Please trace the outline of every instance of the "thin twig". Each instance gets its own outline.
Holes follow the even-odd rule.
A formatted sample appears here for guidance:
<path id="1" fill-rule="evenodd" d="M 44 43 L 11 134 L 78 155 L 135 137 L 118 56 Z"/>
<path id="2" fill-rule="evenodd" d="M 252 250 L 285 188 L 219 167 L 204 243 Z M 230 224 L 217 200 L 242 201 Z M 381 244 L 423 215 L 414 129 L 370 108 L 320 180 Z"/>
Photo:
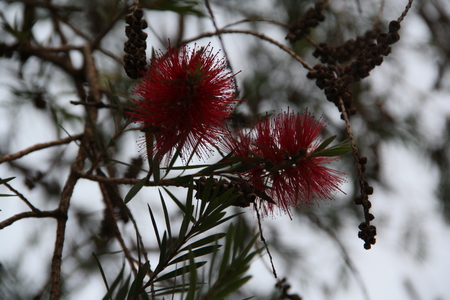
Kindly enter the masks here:
<path id="1" fill-rule="evenodd" d="M 233 75 L 234 73 L 233 68 L 229 59 L 222 37 L 220 33 L 216 36 L 218 36 L 224 55 L 226 59 L 227 66 L 230 70 Z M 209 13 L 210 14 L 213 25 L 217 33 L 219 29 L 216 22 L 214 14 L 210 5 L 209 0 L 205 0 L 205 4 Z M 239 95 L 239 89 L 237 83 L 236 77 L 234 75 L 232 78 L 235 87 L 236 93 L 236 95 Z"/>
<path id="2" fill-rule="evenodd" d="M 246 19 L 240 20 L 233 23 L 231 23 L 223 27 L 224 29 L 227 28 L 240 24 L 250 22 L 265 22 L 270 23 L 281 26 L 287 28 L 291 27 L 287 24 L 276 20 L 270 20 L 258 18 L 248 18 Z"/>
<path id="3" fill-rule="evenodd" d="M 65 238 L 65 233 L 68 217 L 68 212 L 75 185 L 79 178 L 78 172 L 84 168 L 86 158 L 89 152 L 94 150 L 91 140 L 94 136 L 93 128 L 96 123 L 98 111 L 95 107 L 86 107 L 87 121 L 85 122 L 84 133 L 77 156 L 71 167 L 70 173 L 67 179 L 61 195 L 61 199 L 58 209 L 57 226 L 55 244 L 52 260 L 51 273 L 50 277 L 51 281 L 50 300 L 59 300 L 61 293 L 61 273 L 62 255 Z M 87 44 L 83 49 L 85 65 L 84 64 L 85 77 L 89 84 L 90 91 L 86 101 L 101 102 L 101 94 L 98 81 L 98 75 L 92 53 L 92 49 Z"/>
<path id="4" fill-rule="evenodd" d="M 324 225 L 320 220 L 317 215 L 312 213 L 307 215 L 309 220 L 317 226 L 328 234 L 336 243 L 340 249 L 341 252 L 344 257 L 344 260 L 347 266 L 353 274 L 353 275 L 360 286 L 366 300 L 370 300 L 370 297 L 368 293 L 367 288 L 359 272 L 354 263 L 347 250 L 343 244 L 339 239 L 333 229 L 329 227 Z"/>
<path id="5" fill-rule="evenodd" d="M 71 104 L 75 105 L 79 105 L 90 106 L 98 108 L 105 108 L 118 109 L 120 108 L 116 105 L 105 104 L 102 102 L 96 103 L 80 101 L 70 101 Z"/>
<path id="6" fill-rule="evenodd" d="M 25 196 L 15 189 L 10 185 L 6 182 L 2 184 L 4 185 L 11 191 L 18 196 L 21 200 L 25 202 L 28 207 L 34 212 L 42 212 L 38 209 L 27 200 Z"/>
<path id="7" fill-rule="evenodd" d="M 119 243 L 121 247 L 124 252 L 125 257 L 126 257 L 133 272 L 136 276 L 137 272 L 134 262 L 134 258 L 131 255 L 130 251 L 126 245 L 123 238 L 118 226 L 113 204 L 108 192 L 106 184 L 102 183 L 99 186 L 107 207 L 106 211 L 111 219 L 113 220 L 112 224 L 115 237 Z M 100 175 L 106 177 L 100 169 L 98 171 Z"/>
<path id="8" fill-rule="evenodd" d="M 401 15 L 397 20 L 398 22 L 402 22 L 404 18 L 405 18 L 411 7 L 413 2 L 413 0 L 409 0 L 408 3 L 405 8 Z"/>
<path id="9" fill-rule="evenodd" d="M 45 143 L 37 144 L 35 145 L 20 151 L 12 154 L 6 155 L 0 158 L 0 164 L 7 161 L 11 161 L 22 157 L 30 153 L 47 148 L 55 146 L 69 143 L 75 140 L 79 140 L 84 135 L 80 134 L 76 134 L 78 135 L 69 136 L 69 137 L 54 141 Z"/>
<path id="10" fill-rule="evenodd" d="M 263 40 L 267 41 L 277 46 L 290 55 L 295 59 L 302 64 L 303 67 L 309 70 L 314 69 L 310 66 L 299 56 L 292 50 L 286 46 L 275 40 L 263 34 L 256 32 L 248 30 L 236 30 L 222 29 L 215 32 L 207 32 L 195 37 L 188 40 L 183 41 L 183 43 L 189 43 L 205 37 L 209 37 L 214 36 L 220 34 L 230 34 L 235 33 L 252 35 L 258 37 Z"/>
<path id="11" fill-rule="evenodd" d="M 58 216 L 59 212 L 54 210 L 55 211 L 44 211 L 36 210 L 38 211 L 33 211 L 20 213 L 13 216 L 1 222 L 0 223 L 0 230 L 6 227 L 11 225 L 15 222 L 22 219 L 29 218 L 55 218 Z"/>
<path id="12" fill-rule="evenodd" d="M 339 98 L 339 103 L 342 114 L 343 117 L 346 125 L 346 131 L 348 135 L 350 142 L 355 163 L 357 170 L 360 189 L 361 196 L 362 195 L 366 195 L 364 184 L 364 175 L 359 158 L 358 150 L 355 142 L 348 115 L 343 101 L 342 98 Z"/>
<path id="13" fill-rule="evenodd" d="M 269 256 L 270 261 L 272 269 L 272 272 L 275 278 L 279 278 L 277 277 L 277 273 L 274 265 L 272 256 L 268 246 L 264 237 L 260 217 L 259 211 L 256 206 L 256 203 L 255 206 L 255 210 L 257 215 L 258 225 L 259 226 L 260 238 L 264 245 Z"/>
<path id="14" fill-rule="evenodd" d="M 110 148 L 107 146 L 102 149 L 102 150 L 97 156 L 93 162 L 90 168 L 87 172 L 89 174 L 91 174 L 97 167 L 100 162 L 105 158 L 107 151 Z M 123 125 L 122 129 L 115 133 L 115 134 L 112 139 L 113 141 L 117 139 L 124 131 L 126 128 L 130 123 L 130 120 Z"/>
<path id="15" fill-rule="evenodd" d="M 96 175 L 85 173 L 87 172 L 78 171 L 77 173 L 79 177 L 102 183 L 119 184 L 130 185 L 134 185 L 138 183 L 141 179 L 127 178 L 122 178 L 104 177 Z M 190 184 L 180 184 L 175 181 L 177 180 L 164 179 L 160 179 L 157 185 L 154 181 L 147 181 L 144 186 L 154 187 L 155 186 L 169 186 L 184 187 L 188 188 Z"/>

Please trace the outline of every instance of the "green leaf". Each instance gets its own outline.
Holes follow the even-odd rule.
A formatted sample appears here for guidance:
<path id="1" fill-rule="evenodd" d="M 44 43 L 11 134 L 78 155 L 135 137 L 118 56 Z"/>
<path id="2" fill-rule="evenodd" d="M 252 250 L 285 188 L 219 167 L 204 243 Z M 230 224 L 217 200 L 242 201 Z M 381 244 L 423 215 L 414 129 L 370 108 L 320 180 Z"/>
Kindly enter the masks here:
<path id="1" fill-rule="evenodd" d="M 197 288 L 197 272 L 195 266 L 194 253 L 190 251 L 189 252 L 188 254 L 189 258 L 189 281 L 190 285 L 187 296 L 186 295 L 186 300 L 194 300 L 195 295 Z"/>
<path id="2" fill-rule="evenodd" d="M 352 150 L 348 140 L 345 140 L 329 148 L 318 151 L 317 150 L 312 153 L 312 156 L 324 156 L 329 157 L 340 156 L 345 154 Z"/>
<path id="3" fill-rule="evenodd" d="M 183 210 L 184 215 L 182 223 L 180 227 L 179 236 L 180 239 L 186 238 L 185 237 L 191 221 L 191 219 L 193 219 L 195 223 L 195 219 L 193 216 L 193 210 L 194 208 L 192 204 L 193 202 L 193 182 L 191 181 L 188 191 L 186 199 L 186 204 L 184 212 Z"/>
<path id="4" fill-rule="evenodd" d="M 202 248 L 195 250 L 192 251 L 192 250 L 185 254 L 178 257 L 171 261 L 168 265 L 170 265 L 184 261 L 188 259 L 189 259 L 190 255 L 193 255 L 194 259 L 196 257 L 198 257 L 212 253 L 215 251 L 216 251 L 222 246 L 220 245 L 216 245 L 212 246 L 206 246 Z"/>
<path id="5" fill-rule="evenodd" d="M 166 227 L 168 235 L 168 239 L 171 240 L 172 240 L 172 234 L 171 229 L 170 220 L 166 204 L 163 196 L 160 190 L 157 192 L 159 192 L 161 203 L 163 208 L 164 216 L 166 224 Z"/>
<path id="6" fill-rule="evenodd" d="M 125 268 L 125 263 L 123 263 L 121 270 L 111 286 L 109 288 L 106 276 L 99 260 L 95 253 L 92 253 L 93 256 L 98 266 L 102 276 L 102 278 L 106 287 L 107 291 L 106 295 L 101 299 L 104 300 L 112 300 L 112 295 L 119 284 L 122 280 L 123 275 Z M 126 289 L 125 293 L 125 297 L 128 290 L 128 286 L 130 278 L 129 276 L 126 281 L 122 286 L 115 298 L 115 300 L 121 300 L 125 298 L 123 297 L 119 297 L 120 291 L 124 289 L 125 288 Z"/>
<path id="7" fill-rule="evenodd" d="M 167 168 L 163 168 L 161 169 L 165 169 L 165 173 L 163 177 L 164 179 L 167 176 L 170 171 L 174 169 L 174 167 L 173 166 L 180 155 L 180 153 L 178 149 L 177 149 L 175 153 L 171 159 Z"/>
<path id="8" fill-rule="evenodd" d="M 242 277 L 244 278 L 230 280 L 228 285 L 225 285 L 221 286 L 220 292 L 215 295 L 218 299 L 224 299 L 230 294 L 235 291 L 236 291 L 252 278 L 252 276 L 245 276 L 247 277 Z"/>
<path id="9" fill-rule="evenodd" d="M 163 238 L 161 242 L 160 255 L 160 257 L 158 265 L 156 269 L 159 270 L 164 268 L 163 264 L 170 253 L 167 252 L 167 242 L 168 244 L 167 237 L 167 233 L 168 232 L 164 231 L 163 236 Z"/>
<path id="10" fill-rule="evenodd" d="M 315 152 L 318 152 L 324 149 L 330 144 L 334 141 L 337 136 L 335 135 L 333 136 L 332 136 L 328 138 L 318 146 L 315 150 Z"/>
<path id="11" fill-rule="evenodd" d="M 333 148 L 326 149 L 318 153 L 320 154 L 317 154 L 321 156 L 330 157 L 341 156 L 347 153 L 352 150 L 351 146 L 342 146 L 340 147 L 331 147 Z"/>
<path id="12" fill-rule="evenodd" d="M 140 267 L 137 275 L 131 286 L 128 296 L 127 300 L 133 299 L 137 297 L 141 289 L 143 284 L 142 283 L 150 268 L 150 263 L 148 260 L 145 264 Z"/>
<path id="13" fill-rule="evenodd" d="M 162 187 L 164 190 L 172 199 L 180 209 L 181 211 L 185 211 L 185 205 L 180 202 L 166 187 Z"/>
<path id="14" fill-rule="evenodd" d="M 229 227 L 226 238 L 225 246 L 224 249 L 222 259 L 219 270 L 219 276 L 223 275 L 225 272 L 229 259 L 231 255 L 231 248 L 233 241 L 234 230 L 234 226 L 232 223 Z"/>
<path id="15" fill-rule="evenodd" d="M 240 173 L 248 171 L 252 169 L 257 165 L 253 164 L 239 164 L 239 165 L 232 167 L 229 171 L 229 173 Z"/>
<path id="16" fill-rule="evenodd" d="M 99 269 L 104 283 L 106 287 L 108 293 L 107 295 L 110 294 L 110 289 L 107 280 L 106 276 L 99 260 L 95 253 L 92 253 L 93 256 L 96 262 Z M 106 296 L 103 298 L 104 300 Z M 110 296 L 109 299 L 111 299 Z"/>
<path id="17" fill-rule="evenodd" d="M 155 279 L 154 282 L 157 282 L 162 281 L 176 277 L 182 275 L 186 273 L 190 270 L 189 266 L 186 266 L 179 268 L 164 275 Z M 201 261 L 203 262 L 196 262 L 195 265 L 195 269 L 197 269 L 201 267 L 207 263 L 206 261 Z"/>
<path id="18" fill-rule="evenodd" d="M 0 185 L 1 185 L 10 181 L 16 178 L 17 177 L 8 177 L 10 178 L 0 179 Z"/>
<path id="19" fill-rule="evenodd" d="M 115 298 L 113 299 L 116 300 L 125 300 L 128 293 L 130 280 L 131 280 L 131 275 L 129 275 L 122 286 L 120 288 L 117 293 Z"/>
<path id="20" fill-rule="evenodd" d="M 137 183 L 133 186 L 127 194 L 124 200 L 125 203 L 127 203 L 133 199 L 135 195 L 139 192 L 146 183 L 148 180 L 148 176 L 144 177 L 146 178 L 143 178 Z"/>
<path id="21" fill-rule="evenodd" d="M 203 176 L 210 176 L 215 171 L 222 168 L 226 167 L 230 165 L 230 157 L 231 157 L 233 153 L 230 153 L 224 157 L 218 162 L 203 169 L 199 171 L 196 175 Z"/>
<path id="22" fill-rule="evenodd" d="M 160 179 L 160 164 L 158 160 L 159 159 L 153 159 L 152 162 L 152 167 L 153 165 L 152 171 L 153 169 L 153 177 L 155 185 L 159 185 Z"/>
<path id="23" fill-rule="evenodd" d="M 177 293 L 182 293 L 188 291 L 189 287 L 189 283 L 181 283 L 183 284 L 175 285 L 171 285 L 166 287 L 158 288 L 160 289 L 155 289 L 155 296 L 157 297 L 165 295 L 173 295 Z"/>
<path id="24" fill-rule="evenodd" d="M 241 213 L 237 213 L 225 218 L 220 220 L 221 221 L 216 222 L 213 227 L 215 227 L 232 219 L 236 217 L 237 216 L 242 214 L 242 211 Z M 210 229 L 206 226 L 199 229 L 198 228 L 198 232 L 194 235 L 197 235 L 205 231 L 209 230 Z"/>
<path id="25" fill-rule="evenodd" d="M 192 243 L 189 245 L 181 249 L 180 252 L 189 250 L 189 248 L 194 249 L 205 245 L 209 243 L 215 242 L 224 237 L 225 235 L 226 237 L 226 233 L 219 233 L 217 234 L 211 235 L 209 236 Z"/>
<path id="26" fill-rule="evenodd" d="M 161 241 L 157 224 L 152 211 L 150 206 L 148 203 L 148 208 L 151 218 L 152 224 L 154 229 L 155 235 L 157 239 L 158 245 L 161 251 Z"/>

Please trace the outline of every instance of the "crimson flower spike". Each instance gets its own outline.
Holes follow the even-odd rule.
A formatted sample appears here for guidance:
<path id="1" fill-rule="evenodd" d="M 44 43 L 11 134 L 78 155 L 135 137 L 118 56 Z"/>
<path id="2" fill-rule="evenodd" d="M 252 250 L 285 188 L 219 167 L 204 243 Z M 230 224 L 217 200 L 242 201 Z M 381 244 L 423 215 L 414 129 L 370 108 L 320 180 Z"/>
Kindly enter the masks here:
<path id="1" fill-rule="evenodd" d="M 260 202 L 266 214 L 272 213 L 276 205 L 280 210 L 290 214 L 291 209 L 302 204 L 310 204 L 319 199 L 330 199 L 336 191 L 341 191 L 339 187 L 344 181 L 344 173 L 327 167 L 326 164 L 338 159 L 338 156 L 345 154 L 351 149 L 347 144 L 343 143 L 327 148 L 330 143 L 334 140 L 335 136 L 324 140 L 320 138 L 326 126 L 325 121 L 321 118 L 317 120 L 306 111 L 301 113 L 286 112 L 260 122 L 249 132 L 228 133 L 223 142 L 223 149 L 233 153 L 231 160 L 239 165 L 233 170 L 238 170 L 234 174 L 251 183 L 259 193 Z"/>
<path id="2" fill-rule="evenodd" d="M 150 64 L 142 78 L 133 88 L 135 106 L 134 111 L 128 113 L 134 122 L 139 123 L 139 129 L 147 132 L 154 140 L 147 140 L 147 147 L 152 147 L 148 153 L 154 153 L 154 158 L 161 159 L 164 155 L 168 161 L 176 150 L 183 158 L 194 150 L 198 156 L 209 152 L 209 145 L 214 144 L 226 131 L 225 121 L 231 114 L 235 101 L 235 88 L 232 74 L 227 70 L 225 59 L 218 59 L 218 53 L 214 54 L 209 44 L 205 47 L 195 47 L 191 50 L 188 46 L 184 45 L 179 48 L 173 48 L 169 46 L 166 53 L 161 52 L 151 60 Z"/>

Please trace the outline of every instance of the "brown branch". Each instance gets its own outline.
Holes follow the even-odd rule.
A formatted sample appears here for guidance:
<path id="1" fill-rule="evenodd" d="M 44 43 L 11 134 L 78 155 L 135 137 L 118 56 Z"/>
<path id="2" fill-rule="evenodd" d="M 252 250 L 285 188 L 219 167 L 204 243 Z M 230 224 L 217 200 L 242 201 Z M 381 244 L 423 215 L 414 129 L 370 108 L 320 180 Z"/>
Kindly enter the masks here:
<path id="1" fill-rule="evenodd" d="M 94 103 L 90 102 L 78 101 L 70 101 L 71 104 L 76 105 L 92 106 L 98 108 L 105 108 L 118 109 L 120 108 L 116 105 L 105 104 L 102 102 Z"/>
<path id="2" fill-rule="evenodd" d="M 79 177 L 102 183 L 118 184 L 129 185 L 134 185 L 138 183 L 141 179 L 127 178 L 121 178 L 105 177 L 91 174 L 84 172 L 78 171 L 77 173 Z M 189 184 L 178 184 L 175 180 L 165 179 L 161 179 L 157 185 L 152 181 L 148 181 L 143 185 L 146 186 L 152 187 L 159 186 L 168 186 L 185 187 L 189 187 Z"/>
<path id="3" fill-rule="evenodd" d="M 92 163 L 91 168 L 86 172 L 89 174 L 91 174 L 97 167 L 100 162 L 106 157 L 107 151 L 109 149 L 107 145 L 106 147 L 103 148 Z M 112 140 L 116 140 L 124 131 L 126 128 L 130 123 L 130 120 L 123 125 L 122 129 L 115 133 L 115 134 L 112 139 Z"/>
<path id="4" fill-rule="evenodd" d="M 27 200 L 25 196 L 15 189 L 10 185 L 6 182 L 2 184 L 4 185 L 11 191 L 15 194 L 23 201 L 24 201 L 27 206 L 34 212 L 40 212 L 40 210 L 38 209 Z"/>
<path id="5" fill-rule="evenodd" d="M 342 99 L 343 98 L 339 98 L 339 103 L 343 118 L 345 122 L 346 126 L 346 131 L 348 135 L 350 142 L 355 163 L 357 170 L 359 182 L 360 190 L 361 194 L 367 196 L 365 191 L 364 184 L 364 176 L 362 168 L 360 163 L 358 151 L 354 138 L 349 119 L 344 103 Z"/>
<path id="6" fill-rule="evenodd" d="M 6 0 L 6 2 L 12 3 L 19 2 L 23 3 L 29 6 L 47 8 L 51 10 L 62 11 L 66 12 L 69 11 L 83 11 L 84 8 L 79 6 L 71 5 L 60 5 L 52 3 L 49 1 L 44 1 L 24 0 Z"/>
<path id="7" fill-rule="evenodd" d="M 221 45 L 226 61 L 227 66 L 230 70 L 233 75 L 235 73 L 234 72 L 233 68 L 229 59 L 229 56 L 226 50 L 225 45 L 222 38 L 222 36 L 220 33 L 217 35 Z M 217 33 L 219 30 L 213 11 L 210 5 L 209 0 L 205 0 L 205 4 L 212 21 L 215 30 L 216 30 Z M 236 95 L 239 95 L 239 89 L 236 78 L 234 75 L 233 77 L 232 77 L 236 92 Z"/>
<path id="8" fill-rule="evenodd" d="M 47 148 L 72 142 L 72 141 L 81 139 L 82 135 L 83 134 L 79 134 L 77 135 L 69 136 L 69 137 L 54 141 L 45 143 L 37 144 L 35 145 L 15 153 L 7 155 L 0 157 L 0 164 L 7 161 L 11 161 L 22 157 L 30 153 Z"/>
<path id="9" fill-rule="evenodd" d="M 299 62 L 301 63 L 303 67 L 309 70 L 314 69 L 310 66 L 299 56 L 292 50 L 286 46 L 275 40 L 263 34 L 257 32 L 246 30 L 234 30 L 222 29 L 215 32 L 207 32 L 195 37 L 188 40 L 183 41 L 183 43 L 189 43 L 205 37 L 210 37 L 221 34 L 229 34 L 234 33 L 247 34 L 252 35 L 258 37 L 263 40 L 267 41 L 277 46 L 281 49 L 286 52 Z"/>
<path id="10" fill-rule="evenodd" d="M 91 42 L 91 48 L 94 49 L 98 49 L 102 39 L 106 36 L 107 33 L 109 33 L 116 23 L 116 22 L 124 17 L 130 9 L 130 7 L 129 6 L 125 4 L 123 8 L 111 21 L 108 25 L 106 25 L 102 32 Z"/>
<path id="11" fill-rule="evenodd" d="M 6 227 L 11 225 L 15 222 L 22 219 L 29 218 L 55 218 L 58 216 L 59 212 L 55 210 L 53 211 L 45 211 L 35 210 L 33 211 L 20 213 L 13 216 L 1 222 L 0 223 L 0 230 Z"/>
<path id="12" fill-rule="evenodd" d="M 60 203 L 58 209 L 59 214 L 57 220 L 57 226 L 55 244 L 52 260 L 51 273 L 51 283 L 50 300 L 59 300 L 61 292 L 61 274 L 62 254 L 65 238 L 65 232 L 68 216 L 68 212 L 72 195 L 76 184 L 79 178 L 78 172 L 82 170 L 85 164 L 85 160 L 89 152 L 93 150 L 94 146 L 92 142 L 94 135 L 93 128 L 96 123 L 98 111 L 95 107 L 86 107 L 87 117 L 84 129 L 84 133 L 76 159 L 72 166 L 61 195 Z M 85 65 L 84 66 L 85 76 L 89 84 L 89 97 L 87 97 L 87 101 L 99 102 L 101 99 L 101 94 L 98 81 L 98 76 L 91 49 L 87 44 L 83 49 Z"/>
<path id="13" fill-rule="evenodd" d="M 113 203 L 108 190 L 109 187 L 104 183 L 99 183 L 100 189 L 106 204 L 107 209 L 106 211 L 112 221 L 111 224 L 112 225 L 115 237 L 121 246 L 121 247 L 124 252 L 125 257 L 126 257 L 133 272 L 136 276 L 137 272 L 134 262 L 134 258 L 131 255 L 130 251 L 126 245 L 117 224 L 117 220 Z M 101 170 L 99 174 L 102 174 Z M 104 176 L 103 174 L 98 176 Z"/>
<path id="14" fill-rule="evenodd" d="M 261 222 L 261 219 L 258 208 L 257 209 L 256 204 L 254 204 L 254 206 L 257 216 L 259 230 L 260 236 L 260 240 L 262 241 L 269 256 L 270 262 L 272 268 L 272 272 L 274 276 L 274 278 L 278 278 L 276 270 L 274 265 L 273 258 L 270 251 L 264 236 L 263 233 Z"/>
<path id="15" fill-rule="evenodd" d="M 402 22 L 404 18 L 405 18 L 411 7 L 413 2 L 413 0 L 409 0 L 408 3 L 405 8 L 401 15 L 397 20 L 398 22 Z"/>
<path id="16" fill-rule="evenodd" d="M 224 29 L 227 28 L 240 24 L 250 22 L 265 22 L 281 26 L 289 29 L 290 25 L 276 20 L 272 20 L 257 18 L 248 18 L 246 19 L 240 20 L 233 23 L 231 23 L 223 27 Z"/>
<path id="17" fill-rule="evenodd" d="M 74 33 L 78 35 L 88 42 L 90 44 L 94 43 L 93 42 L 88 35 L 84 33 L 62 16 L 58 15 L 55 14 L 55 16 L 58 20 L 71 28 Z M 100 47 L 95 48 L 101 52 L 107 56 L 108 56 L 118 63 L 119 64 L 123 64 L 122 59 L 116 56 L 112 53 Z"/>

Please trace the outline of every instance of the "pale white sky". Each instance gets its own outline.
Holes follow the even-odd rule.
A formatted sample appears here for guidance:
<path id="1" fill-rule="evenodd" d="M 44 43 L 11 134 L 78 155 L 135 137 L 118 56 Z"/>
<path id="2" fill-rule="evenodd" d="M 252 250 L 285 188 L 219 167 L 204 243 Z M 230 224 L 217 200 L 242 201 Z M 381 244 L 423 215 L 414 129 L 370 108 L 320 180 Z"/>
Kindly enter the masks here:
<path id="1" fill-rule="evenodd" d="M 449 252 L 450 230 L 439 214 L 440 207 L 435 195 L 439 175 L 436 168 L 412 145 L 396 143 L 385 143 L 381 150 L 383 178 L 388 187 L 375 186 L 375 193 L 371 199 L 378 229 L 377 244 L 369 252 L 363 249 L 361 240 L 357 238 L 357 220 L 350 218 L 339 237 L 362 278 L 371 300 L 386 299 L 443 299 L 450 294 L 450 257 Z M 450 114 L 449 85 L 441 92 L 430 91 L 436 75 L 433 64 L 430 60 L 431 49 L 425 47 L 429 34 L 420 19 L 411 14 L 403 23 L 402 38 L 380 68 L 374 71 L 369 79 L 380 88 L 395 81 L 398 86 L 389 100 L 389 106 L 397 117 L 411 110 L 417 110 L 423 134 L 433 141 L 443 129 L 445 117 Z M 344 279 L 339 270 L 343 258 L 332 240 L 315 230 L 304 220 L 290 220 L 287 215 L 263 220 L 263 228 L 277 226 L 280 239 L 302 251 L 304 262 L 294 267 L 292 274 L 285 274 L 289 266 L 284 266 L 275 254 L 274 261 L 280 277 L 288 276 L 292 286 L 291 293 L 298 293 L 306 299 L 328 299 L 332 300 L 365 299 L 352 273 L 347 274 L 347 289 L 335 289 L 336 278 Z M 21 257 L 24 265 L 19 272 L 32 276 L 38 285 L 45 281 L 53 249 L 55 224 L 53 220 L 34 219 L 21 221 L 0 231 L 0 263 L 12 257 Z M 49 114 L 29 109 L 20 111 L 18 115 L 13 114 L 7 103 L 14 101 L 4 87 L 12 82 L 9 73 L 12 69 L 11 63 L 0 58 L 0 146 L 9 138 L 12 152 L 20 150 L 39 142 L 54 140 L 54 133 L 47 131 Z M 103 207 L 95 184 L 81 180 L 76 187 L 72 202 L 77 206 L 100 214 Z M 246 43 L 252 42 L 253 38 L 246 36 L 226 36 L 224 40 L 235 71 L 242 70 L 242 76 L 256 66 L 250 65 L 243 58 Z M 249 272 L 254 276 L 249 285 L 263 294 L 272 290 L 275 283 L 270 271 L 258 260 Z M 81 289 L 73 292 L 69 299 L 99 299 L 106 293 L 99 274 Z M 155 195 L 147 188 L 143 195 L 129 203 L 141 223 L 150 228 L 146 207 L 147 199 Z M 16 198 L 0 198 L 0 220 L 26 210 L 26 206 Z M 18 177 L 10 183 L 40 206 L 49 205 L 40 191 L 28 191 Z M 68 91 L 68 86 L 53 82 L 49 85 L 58 102 L 73 100 L 72 95 L 62 93 Z M 27 164 L 45 163 L 55 152 L 45 150 L 20 159 Z M 0 167 L 0 177 L 5 178 L 17 175 L 3 163 Z M 127 147 L 129 152 L 137 152 L 136 137 L 129 134 Z M 394 1 L 399 10 L 385 12 L 389 16 L 398 16 L 406 1 Z M 267 30 L 266 34 L 282 41 L 285 33 L 278 30 Z M 161 27 L 170 31 L 170 17 L 156 25 L 152 24 L 158 32 Z M 25 251 L 25 246 L 31 235 L 35 237 L 32 251 Z M 218 16 L 218 22 L 223 25 L 237 16 Z M 324 283 L 330 284 L 330 295 L 325 297 L 321 289 Z M 70 158 L 77 149 L 72 145 L 68 147 L 65 157 Z M 412 284 L 417 296 L 410 296 L 404 287 Z M 329 207 L 339 206 L 339 198 L 325 205 Z M 221 46 L 214 38 L 211 43 L 217 50 Z M 150 18 L 162 17 L 161 13 L 151 12 Z M 82 112 L 82 108 L 69 106 L 73 112 Z M 75 267 L 67 264 L 64 271 L 69 272 Z M 249 218 L 256 222 L 251 211 L 247 211 Z M 192 26 L 193 36 L 198 32 L 199 28 Z M 274 52 L 279 51 L 275 46 L 267 44 Z M 4 187 L 0 187 L 0 193 L 9 193 Z M 66 124 L 75 134 L 80 131 Z M 73 230 L 68 230 L 69 237 L 76 234 Z M 307 74 L 299 65 L 299 73 Z M 266 237 L 270 239 L 270 230 L 266 230 Z M 0 9 L 4 10 L 5 4 L 0 2 Z M 43 36 L 47 24 L 42 24 Z M 399 66 L 403 80 L 399 80 Z M 263 256 L 266 264 L 269 257 Z M 120 45 L 121 41 L 116 41 L 115 45 Z M 61 174 L 62 182 L 66 174 Z M 307 278 L 302 271 L 308 272 Z"/>

